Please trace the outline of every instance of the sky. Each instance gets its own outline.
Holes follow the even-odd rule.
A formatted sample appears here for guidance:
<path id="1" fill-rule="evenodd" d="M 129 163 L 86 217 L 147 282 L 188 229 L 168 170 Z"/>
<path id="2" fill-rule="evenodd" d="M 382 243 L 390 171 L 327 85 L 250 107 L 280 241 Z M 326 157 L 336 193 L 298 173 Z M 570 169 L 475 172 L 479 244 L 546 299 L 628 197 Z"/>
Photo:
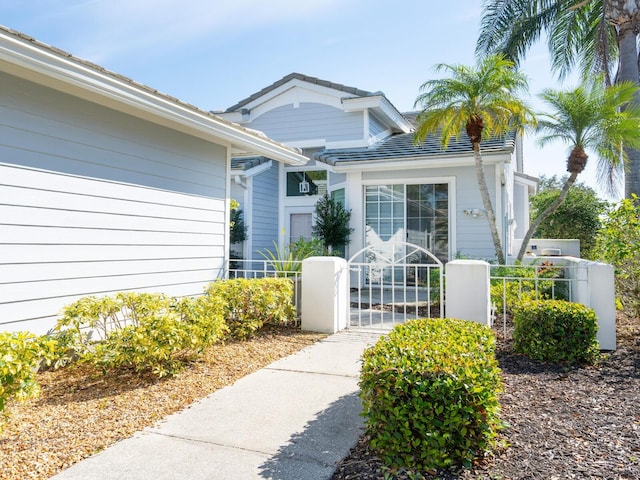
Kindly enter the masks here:
<path id="1" fill-rule="evenodd" d="M 381 91 L 397 109 L 403 112 L 416 110 L 414 103 L 424 82 L 438 76 L 433 67 L 439 63 L 472 65 L 475 61 L 475 46 L 481 18 L 481 0 L 440 1 L 436 0 L 257 0 L 21 0 L 0 2 L 0 24 L 20 32 L 205 110 L 223 110 L 289 74 L 295 72 L 373 92 Z M 521 69 L 529 79 L 530 97 L 525 98 L 535 111 L 544 107 L 536 95 L 544 88 L 566 88 L 576 85 L 571 80 L 562 84 L 551 74 L 545 45 L 541 44 L 531 49 Z M 540 149 L 532 135 L 527 135 L 524 146 L 525 173 L 534 176 L 564 175 L 566 169 L 567 145 L 557 144 Z M 596 182 L 594 156 L 578 179 L 605 195 Z"/>

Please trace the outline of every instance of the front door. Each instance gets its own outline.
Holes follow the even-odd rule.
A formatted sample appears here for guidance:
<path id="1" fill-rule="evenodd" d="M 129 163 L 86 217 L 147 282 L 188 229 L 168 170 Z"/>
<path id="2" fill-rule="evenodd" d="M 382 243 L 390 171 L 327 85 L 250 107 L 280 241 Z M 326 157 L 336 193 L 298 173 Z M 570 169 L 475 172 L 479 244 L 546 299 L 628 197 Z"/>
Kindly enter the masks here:
<path id="1" fill-rule="evenodd" d="M 365 218 L 366 246 L 373 246 L 387 255 L 391 253 L 398 259 L 407 254 L 404 242 L 411 243 L 431 252 L 443 263 L 449 260 L 449 186 L 446 182 L 435 184 L 401 184 L 373 185 L 365 187 Z M 420 252 L 415 252 L 407 259 L 407 263 L 425 264 L 431 261 Z M 418 282 L 425 280 L 420 278 L 405 279 Z"/>

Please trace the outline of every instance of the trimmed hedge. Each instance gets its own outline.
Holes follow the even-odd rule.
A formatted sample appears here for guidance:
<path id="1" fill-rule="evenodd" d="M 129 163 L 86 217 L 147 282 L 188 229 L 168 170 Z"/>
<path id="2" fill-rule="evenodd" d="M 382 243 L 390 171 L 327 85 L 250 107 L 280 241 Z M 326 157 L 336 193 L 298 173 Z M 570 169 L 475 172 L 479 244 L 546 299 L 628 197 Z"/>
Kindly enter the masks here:
<path id="1" fill-rule="evenodd" d="M 140 371 L 151 371 L 159 376 L 171 375 L 181 369 L 185 361 L 195 358 L 208 346 L 230 335 L 234 338 L 245 339 L 250 337 L 266 324 L 283 324 L 295 318 L 295 310 L 292 303 L 293 287 L 291 280 L 284 278 L 218 280 L 207 286 L 204 295 L 196 298 L 175 298 L 153 293 L 122 292 L 106 297 L 84 297 L 64 308 L 62 317 L 55 328 L 58 347 L 55 365 L 61 366 L 78 359 L 97 365 L 105 370 L 125 366 Z"/>
<path id="2" fill-rule="evenodd" d="M 597 317 L 593 309 L 580 304 L 559 300 L 532 300 L 519 304 L 514 311 L 514 350 L 534 360 L 553 363 L 582 364 L 592 364 L 600 357 L 597 338 Z"/>
<path id="3" fill-rule="evenodd" d="M 495 356 L 495 337 L 490 328 L 468 321 L 453 319 L 418 319 L 396 326 L 390 333 L 364 352 L 360 383 L 363 411 L 372 447 L 388 466 L 425 470 L 435 469 L 456 465 L 470 467 L 472 460 L 494 447 L 500 426 L 498 396 L 502 389 L 502 378 Z"/>

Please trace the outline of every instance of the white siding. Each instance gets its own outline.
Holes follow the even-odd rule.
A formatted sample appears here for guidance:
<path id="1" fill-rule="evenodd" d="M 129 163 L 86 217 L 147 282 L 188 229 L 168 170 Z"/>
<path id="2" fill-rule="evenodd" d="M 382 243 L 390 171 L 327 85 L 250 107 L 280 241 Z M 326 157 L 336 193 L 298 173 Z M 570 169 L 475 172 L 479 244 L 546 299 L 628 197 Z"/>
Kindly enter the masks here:
<path id="1" fill-rule="evenodd" d="M 347 112 L 325 105 L 313 103 L 301 103 L 295 109 L 293 105 L 279 107 L 264 114 L 245 126 L 261 131 L 274 140 L 286 143 L 291 142 L 323 139 L 329 142 L 360 140 L 364 138 L 363 112 Z"/>
<path id="2" fill-rule="evenodd" d="M 205 284 L 220 274 L 225 257 L 225 148 L 5 75 L 0 73 L 0 275 L 0 330 L 30 330 L 41 334 L 52 326 L 61 308 L 81 296 L 102 295 L 125 290 L 156 291 L 174 295 L 200 294 Z"/>
<path id="3" fill-rule="evenodd" d="M 378 135 L 386 130 L 386 128 L 383 123 L 374 116 L 370 114 L 369 117 L 369 131 L 368 133 L 370 137 L 374 137 Z"/>

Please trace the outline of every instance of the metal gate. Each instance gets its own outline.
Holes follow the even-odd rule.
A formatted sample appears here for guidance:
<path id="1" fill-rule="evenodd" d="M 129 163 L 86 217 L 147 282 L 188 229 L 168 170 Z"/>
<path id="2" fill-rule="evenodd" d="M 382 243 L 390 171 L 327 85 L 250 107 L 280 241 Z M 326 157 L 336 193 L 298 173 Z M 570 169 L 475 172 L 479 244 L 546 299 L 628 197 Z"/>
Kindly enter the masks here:
<path id="1" fill-rule="evenodd" d="M 348 260 L 350 301 L 349 308 L 350 328 L 367 328 L 388 329 L 411 318 L 443 317 L 444 301 L 443 264 L 437 257 L 427 250 L 417 245 L 403 242 L 386 242 L 362 248 Z"/>

